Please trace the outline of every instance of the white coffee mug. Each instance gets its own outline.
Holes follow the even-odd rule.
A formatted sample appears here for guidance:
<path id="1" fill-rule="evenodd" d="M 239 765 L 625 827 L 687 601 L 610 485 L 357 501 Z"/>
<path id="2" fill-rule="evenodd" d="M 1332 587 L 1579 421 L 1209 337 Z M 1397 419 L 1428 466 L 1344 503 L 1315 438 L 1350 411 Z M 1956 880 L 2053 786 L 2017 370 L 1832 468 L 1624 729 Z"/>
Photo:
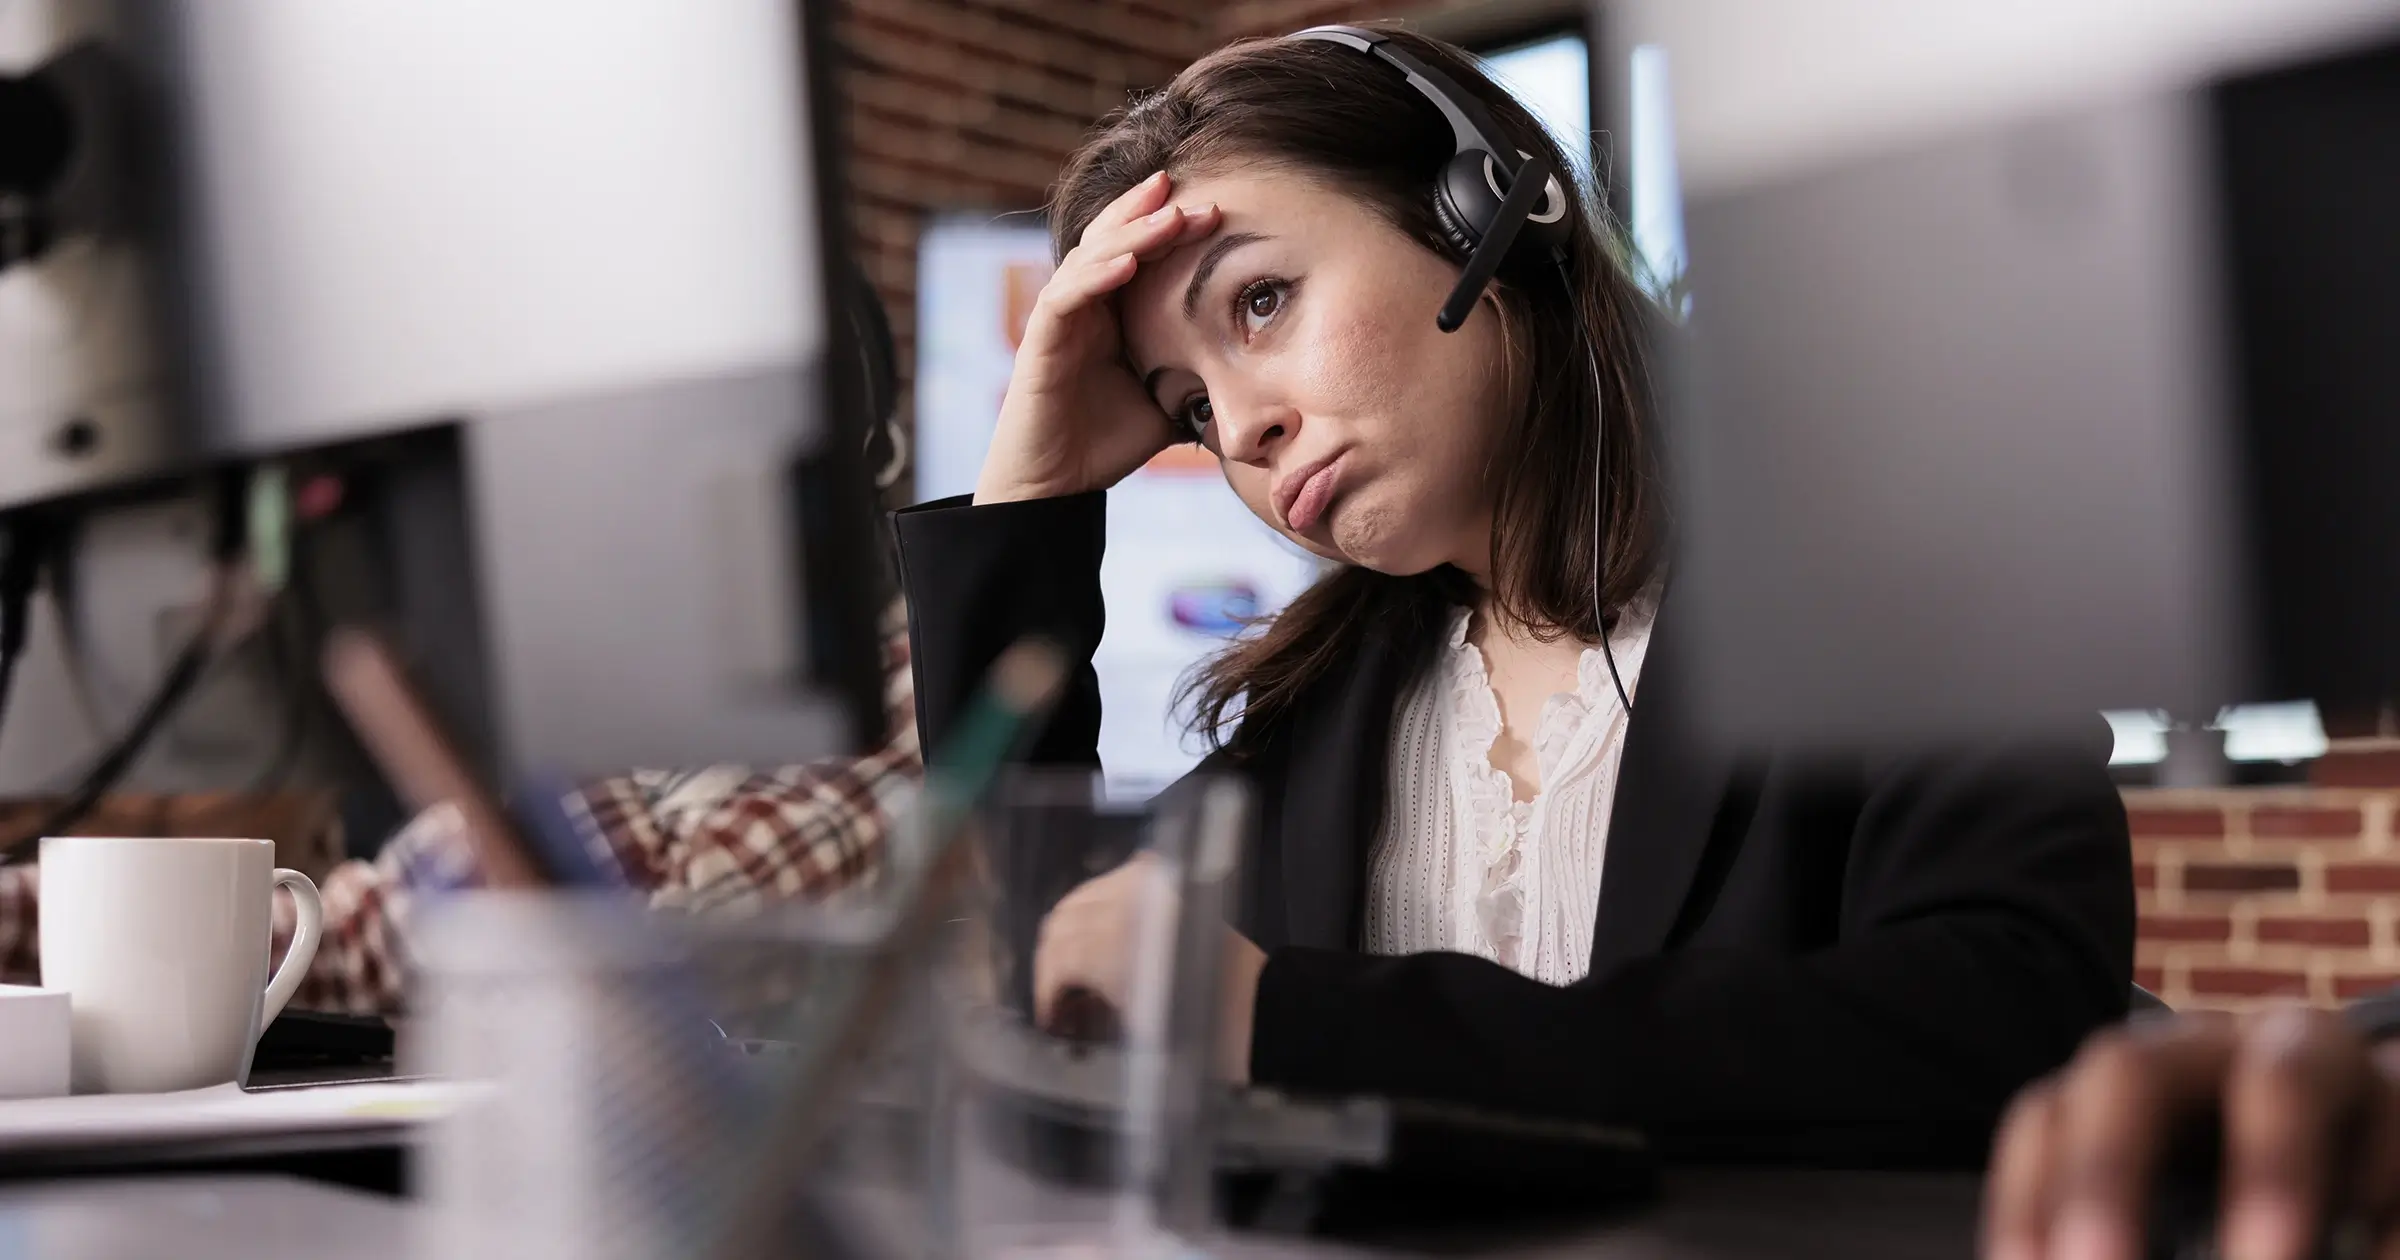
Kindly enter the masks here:
<path id="1" fill-rule="evenodd" d="M 78 1093 L 161 1092 L 246 1080 L 258 1035 L 295 992 L 317 948 L 323 911 L 315 885 L 300 872 L 274 867 L 271 840 L 238 839 L 50 837 L 41 842 L 39 938 L 43 985 L 70 993 L 73 1090 Z M 269 981 L 273 888 L 289 887 L 298 911 L 297 930 L 282 964 Z"/>

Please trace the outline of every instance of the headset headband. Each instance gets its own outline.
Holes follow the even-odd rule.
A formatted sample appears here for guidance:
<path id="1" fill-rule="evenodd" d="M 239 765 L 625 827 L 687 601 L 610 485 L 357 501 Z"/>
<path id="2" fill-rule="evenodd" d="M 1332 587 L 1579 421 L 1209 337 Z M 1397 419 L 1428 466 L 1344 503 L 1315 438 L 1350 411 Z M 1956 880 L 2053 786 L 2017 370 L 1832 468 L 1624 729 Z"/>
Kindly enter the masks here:
<path id="1" fill-rule="evenodd" d="M 1297 32 L 1292 38 L 1340 44 L 1369 54 L 1399 69 L 1419 92 L 1438 108 L 1452 128 L 1457 151 L 1479 150 L 1493 155 L 1512 181 L 1522 161 L 1484 105 L 1443 72 L 1427 64 L 1406 49 L 1391 45 L 1387 34 L 1351 26 L 1324 25 Z"/>

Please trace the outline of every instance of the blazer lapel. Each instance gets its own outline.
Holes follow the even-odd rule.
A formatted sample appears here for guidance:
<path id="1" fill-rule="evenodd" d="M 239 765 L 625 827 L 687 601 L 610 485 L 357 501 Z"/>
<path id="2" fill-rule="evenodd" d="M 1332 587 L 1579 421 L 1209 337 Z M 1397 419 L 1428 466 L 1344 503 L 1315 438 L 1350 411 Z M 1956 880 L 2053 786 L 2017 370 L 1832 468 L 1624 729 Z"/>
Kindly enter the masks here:
<path id="1" fill-rule="evenodd" d="M 1364 875 L 1376 827 L 1380 826 L 1392 712 L 1411 663 L 1387 636 L 1370 636 L 1346 674 L 1325 681 L 1325 702 L 1306 706 L 1292 728 L 1291 777 L 1285 788 L 1279 839 L 1285 880 L 1286 922 L 1290 944 L 1329 949 L 1357 948 Z"/>
<path id="2" fill-rule="evenodd" d="M 1609 829 L 1589 974 L 1599 976 L 1629 960 L 1658 952 L 1665 944 L 1688 895 L 1737 762 L 1731 751 L 1714 750 L 1697 735 L 1688 704 L 1683 645 L 1672 632 L 1673 600 L 1663 601 L 1636 696 Z"/>

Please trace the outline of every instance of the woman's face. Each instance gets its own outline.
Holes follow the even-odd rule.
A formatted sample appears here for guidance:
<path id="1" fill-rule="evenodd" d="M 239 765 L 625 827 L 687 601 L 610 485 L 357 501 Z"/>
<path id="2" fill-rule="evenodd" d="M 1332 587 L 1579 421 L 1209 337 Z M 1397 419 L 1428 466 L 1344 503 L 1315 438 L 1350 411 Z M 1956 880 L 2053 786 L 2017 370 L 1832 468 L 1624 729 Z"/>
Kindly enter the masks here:
<path id="1" fill-rule="evenodd" d="M 1176 181 L 1175 203 L 1222 208 L 1219 230 L 1141 268 L 1119 297 L 1128 356 L 1162 410 L 1217 455 L 1230 485 L 1259 518 L 1320 556 L 1392 574 L 1414 574 L 1447 562 L 1478 575 L 1488 566 L 1490 515 L 1483 471 L 1507 401 L 1499 309 L 1490 295 L 1456 333 L 1440 333 L 1433 318 L 1457 278 L 1457 267 L 1409 238 L 1360 199 L 1304 175 L 1249 167 Z"/>

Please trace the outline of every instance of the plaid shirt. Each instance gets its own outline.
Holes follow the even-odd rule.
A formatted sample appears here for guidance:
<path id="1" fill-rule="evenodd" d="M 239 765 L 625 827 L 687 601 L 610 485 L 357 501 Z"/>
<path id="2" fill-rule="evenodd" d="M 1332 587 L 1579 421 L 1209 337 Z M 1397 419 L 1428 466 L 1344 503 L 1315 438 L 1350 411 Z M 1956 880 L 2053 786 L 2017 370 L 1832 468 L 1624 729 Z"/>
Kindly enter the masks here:
<path id="1" fill-rule="evenodd" d="M 876 876 L 892 823 L 922 775 L 903 612 L 895 605 L 884 618 L 885 704 L 892 737 L 883 747 L 863 758 L 831 760 L 765 771 L 723 766 L 687 771 L 638 771 L 582 783 L 567 799 L 569 812 L 605 841 L 608 858 L 632 887 L 646 889 L 654 906 L 696 910 L 738 907 L 779 899 L 816 897 Z M 342 861 L 320 883 L 324 932 L 294 1006 L 365 1013 L 394 1012 L 404 1001 L 408 965 L 407 930 L 412 898 L 419 893 L 478 886 L 483 878 L 453 806 L 426 810 L 394 836 L 373 861 Z M 38 868 L 0 867 L 0 978 L 30 984 L 38 973 Z M 280 958 L 293 932 L 294 914 L 288 895 L 277 893 L 274 952 Z"/>

